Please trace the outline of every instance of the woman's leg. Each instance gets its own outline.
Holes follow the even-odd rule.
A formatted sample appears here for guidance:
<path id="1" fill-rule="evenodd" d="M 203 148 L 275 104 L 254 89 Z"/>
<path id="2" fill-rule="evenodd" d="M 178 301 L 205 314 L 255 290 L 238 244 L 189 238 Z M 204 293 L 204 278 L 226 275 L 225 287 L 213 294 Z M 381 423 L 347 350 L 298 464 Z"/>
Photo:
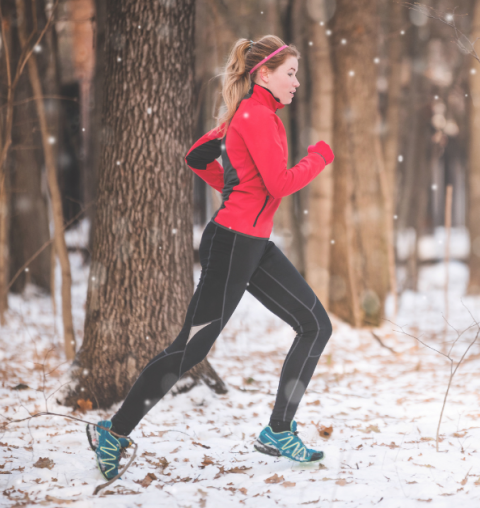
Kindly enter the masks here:
<path id="1" fill-rule="evenodd" d="M 273 421 L 289 422 L 293 419 L 297 409 L 316 367 L 320 356 L 332 333 L 332 326 L 328 315 L 317 297 L 305 280 L 293 265 L 273 242 L 269 241 L 268 245 L 257 269 L 250 280 L 247 290 L 271 311 L 292 326 L 297 334 L 286 358 L 282 369 L 275 403 L 271 417 Z"/>
<path id="2" fill-rule="evenodd" d="M 114 431 L 125 436 L 129 434 L 148 411 L 169 391 L 182 375 L 205 358 L 219 334 L 233 313 L 245 291 L 247 284 L 258 265 L 267 245 L 267 240 L 253 239 L 222 228 L 211 222 L 205 228 L 199 249 L 202 271 L 199 283 L 188 307 L 183 328 L 173 343 L 148 363 L 132 387 L 120 409 L 111 419 Z"/>

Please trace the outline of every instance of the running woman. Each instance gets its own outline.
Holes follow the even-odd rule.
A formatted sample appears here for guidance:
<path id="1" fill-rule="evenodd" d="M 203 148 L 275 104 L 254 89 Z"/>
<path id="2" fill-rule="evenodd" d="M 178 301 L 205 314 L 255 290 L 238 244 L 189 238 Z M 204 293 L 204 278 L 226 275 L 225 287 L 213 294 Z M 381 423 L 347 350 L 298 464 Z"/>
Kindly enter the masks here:
<path id="1" fill-rule="evenodd" d="M 316 295 L 293 265 L 269 238 L 273 225 L 273 217 L 283 197 L 292 194 L 309 184 L 334 158 L 331 148 L 322 140 L 308 147 L 308 155 L 292 168 L 287 169 L 288 151 L 285 129 L 276 112 L 292 102 L 296 90 L 300 84 L 296 77 L 300 55 L 294 45 L 286 45 L 279 37 L 268 35 L 256 42 L 240 38 L 235 44 L 228 59 L 222 93 L 227 107 L 225 114 L 218 119 L 217 127 L 204 135 L 187 152 L 185 159 L 188 166 L 211 186 L 222 193 L 222 203 L 204 230 L 199 248 L 201 276 L 188 308 L 182 330 L 172 344 L 150 361 L 140 374 L 119 410 L 111 419 L 97 422 L 107 430 L 87 425 L 87 434 L 102 474 L 109 480 L 117 475 L 120 455 L 132 442 L 128 437 L 116 438 L 110 431 L 127 437 L 146 414 L 174 385 L 190 369 L 204 359 L 235 310 L 245 291 L 249 292 L 271 311 L 294 328 L 297 334 L 285 360 L 281 373 L 274 407 L 268 424 L 260 433 L 254 447 L 260 452 L 275 456 L 283 456 L 298 462 L 314 462 L 323 459 L 323 452 L 307 448 L 298 436 L 294 416 L 332 331 L 330 319 Z M 221 156 L 222 166 L 217 160 Z"/>

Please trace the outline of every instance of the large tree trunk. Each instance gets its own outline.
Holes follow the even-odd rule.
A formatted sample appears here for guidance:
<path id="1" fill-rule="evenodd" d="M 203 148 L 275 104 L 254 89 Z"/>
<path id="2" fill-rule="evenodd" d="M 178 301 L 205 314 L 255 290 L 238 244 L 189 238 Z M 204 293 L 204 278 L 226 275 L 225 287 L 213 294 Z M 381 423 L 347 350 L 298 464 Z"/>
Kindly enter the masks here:
<path id="1" fill-rule="evenodd" d="M 377 37 L 378 23 L 376 2 L 361 0 L 354 3 L 344 0 L 338 0 L 336 13 L 331 22 L 333 58 L 335 81 L 334 145 L 335 151 L 333 230 L 333 241 L 331 257 L 330 309 L 340 317 L 355 326 L 369 325 L 380 326 L 384 313 L 384 304 L 388 286 L 388 266 L 386 233 L 384 222 L 384 208 L 374 148 L 378 133 L 377 118 L 378 110 L 374 59 L 377 53 Z"/>
<path id="2" fill-rule="evenodd" d="M 335 149 L 332 142 L 333 134 L 333 73 L 330 55 L 330 47 L 324 26 L 320 26 L 319 22 L 328 20 L 332 14 L 325 3 L 307 2 L 308 16 L 307 26 L 308 40 L 313 43 L 307 54 L 311 85 L 310 101 L 311 128 L 309 141 L 310 145 L 323 140 Z M 308 214 L 307 219 L 305 255 L 306 279 L 324 306 L 328 311 L 329 303 L 329 273 L 331 238 L 333 194 L 333 179 L 334 163 L 325 168 L 320 175 L 308 185 Z"/>
<path id="3" fill-rule="evenodd" d="M 470 134 L 468 184 L 469 193 L 467 202 L 468 204 L 468 216 L 467 220 L 471 246 L 469 258 L 469 280 L 467 290 L 467 294 L 474 295 L 480 295 L 480 179 L 480 78 L 479 80 L 480 67 L 478 61 L 471 64 L 476 66 L 477 74 L 470 74 L 469 80 L 471 101 L 470 120 Z M 480 37 L 480 0 L 475 1 L 471 38 L 469 39 L 473 41 Z"/>
<path id="4" fill-rule="evenodd" d="M 193 294 L 192 197 L 192 174 L 184 162 L 184 156 L 192 141 L 194 113 L 194 0 L 171 3 L 130 0 L 108 0 L 107 7 L 103 124 L 106 134 L 102 145 L 93 240 L 92 260 L 87 297 L 84 342 L 69 373 L 70 382 L 61 395 L 64 403 L 74 406 L 79 398 L 90 399 L 96 407 L 107 407 L 124 398 L 139 373 L 151 358 L 168 346 L 181 330 L 189 302 Z M 187 373 L 187 382 L 181 385 L 191 387 L 200 379 L 217 390 L 224 391 L 225 387 L 207 361 Z"/>

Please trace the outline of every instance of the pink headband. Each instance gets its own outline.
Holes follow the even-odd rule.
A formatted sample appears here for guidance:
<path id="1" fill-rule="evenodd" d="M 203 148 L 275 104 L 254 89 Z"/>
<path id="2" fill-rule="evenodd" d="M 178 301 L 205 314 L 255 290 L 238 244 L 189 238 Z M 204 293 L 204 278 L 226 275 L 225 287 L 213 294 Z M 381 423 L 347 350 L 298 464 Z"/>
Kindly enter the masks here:
<path id="1" fill-rule="evenodd" d="M 252 74 L 257 68 L 263 64 L 268 60 L 285 48 L 289 46 L 287 45 L 283 45 L 283 46 L 279 48 L 266 57 L 256 65 L 250 70 L 250 74 Z"/>

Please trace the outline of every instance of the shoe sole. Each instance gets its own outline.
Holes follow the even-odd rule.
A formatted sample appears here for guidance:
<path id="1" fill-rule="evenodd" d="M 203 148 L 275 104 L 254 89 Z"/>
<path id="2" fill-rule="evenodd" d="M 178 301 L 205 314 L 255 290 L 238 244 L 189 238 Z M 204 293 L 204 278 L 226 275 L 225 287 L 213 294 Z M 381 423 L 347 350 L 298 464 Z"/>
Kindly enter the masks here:
<path id="1" fill-rule="evenodd" d="M 258 451 L 265 454 L 272 456 L 278 457 L 282 456 L 281 451 L 276 448 L 272 446 L 267 445 L 263 443 L 262 443 L 258 438 L 254 444 L 254 448 Z"/>
<path id="2" fill-rule="evenodd" d="M 89 425 L 91 424 L 87 424 L 86 427 L 86 432 L 87 436 L 91 449 L 95 452 L 97 447 L 97 443 L 96 436 L 95 427 L 91 426 Z M 93 432 L 95 433 L 93 436 L 91 433 L 91 427 L 93 427 Z"/>
<path id="3" fill-rule="evenodd" d="M 277 457 L 284 457 L 294 462 L 299 463 L 310 464 L 319 462 L 325 458 L 324 452 L 321 452 L 323 456 L 316 460 L 310 461 L 298 461 L 287 456 L 281 454 L 280 450 L 272 446 L 267 445 L 263 443 L 257 438 L 256 442 L 254 444 L 254 448 L 261 453 Z"/>

